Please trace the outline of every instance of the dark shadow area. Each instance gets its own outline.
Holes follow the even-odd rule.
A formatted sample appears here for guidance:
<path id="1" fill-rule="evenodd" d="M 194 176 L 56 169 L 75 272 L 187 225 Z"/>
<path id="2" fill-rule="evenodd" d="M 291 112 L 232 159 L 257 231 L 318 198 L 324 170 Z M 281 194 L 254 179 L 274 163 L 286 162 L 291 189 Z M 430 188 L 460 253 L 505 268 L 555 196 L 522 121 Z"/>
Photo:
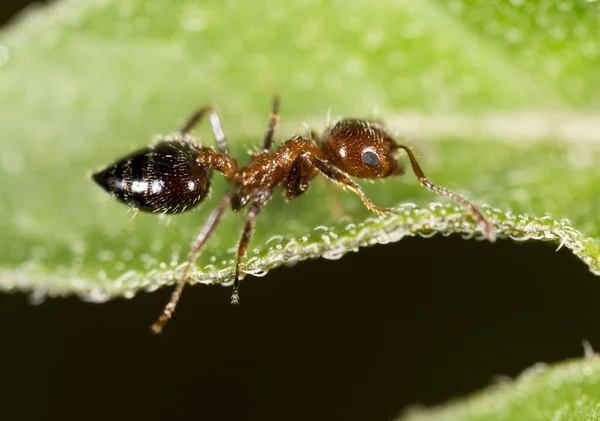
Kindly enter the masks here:
<path id="1" fill-rule="evenodd" d="M 161 337 L 152 335 L 149 328 L 168 300 L 171 289 L 99 305 L 86 303 L 74 298 L 49 300 L 38 306 L 29 305 L 25 294 L 0 294 L 0 419 L 13 420 L 201 419 L 282 420 L 389 420 L 410 404 L 437 404 L 487 386 L 499 375 L 514 376 L 537 362 L 555 362 L 583 355 L 582 340 L 588 339 L 594 347 L 600 346 L 599 279 L 589 273 L 586 266 L 565 249 L 555 252 L 555 245 L 501 241 L 495 244 L 437 237 L 430 239 L 407 239 L 393 245 L 370 247 L 336 261 L 314 260 L 274 270 L 263 278 L 248 277 L 241 285 L 241 306 L 229 305 L 230 288 L 197 286 L 186 290 L 174 318 Z M 27 1 L 4 1 L 0 6 L 0 24 L 5 23 Z"/>
<path id="2" fill-rule="evenodd" d="M 3 0 L 0 4 L 0 26 L 1 26 L 9 22 L 16 15 L 21 11 L 28 6 L 32 7 L 32 6 L 45 4 L 50 3 L 50 0 L 40 0 L 36 1 L 28 0 Z"/>
<path id="3" fill-rule="evenodd" d="M 169 298 L 170 290 L 140 295 L 132 300 L 117 300 L 101 305 L 84 303 L 74 298 L 50 300 L 39 306 L 29 306 L 24 295 L 0 295 L 3 366 L 0 386 L 3 414 L 17 419 L 96 419 L 168 419 L 172 412 L 201 419 L 293 419 L 387 420 L 412 403 L 436 404 L 488 385 L 497 375 L 515 375 L 538 361 L 552 362 L 583 355 L 582 339 L 589 339 L 594 346 L 600 344 L 600 308 L 596 302 L 600 292 L 599 282 L 567 249 L 555 253 L 553 246 L 539 243 L 520 244 L 504 241 L 494 244 L 440 237 L 429 239 L 407 239 L 397 244 L 367 248 L 337 261 L 316 260 L 278 269 L 263 278 L 248 278 L 242 285 L 242 306 L 229 305 L 229 288 L 197 286 L 187 290 L 173 320 L 161 337 L 152 336 L 149 326 Z"/>

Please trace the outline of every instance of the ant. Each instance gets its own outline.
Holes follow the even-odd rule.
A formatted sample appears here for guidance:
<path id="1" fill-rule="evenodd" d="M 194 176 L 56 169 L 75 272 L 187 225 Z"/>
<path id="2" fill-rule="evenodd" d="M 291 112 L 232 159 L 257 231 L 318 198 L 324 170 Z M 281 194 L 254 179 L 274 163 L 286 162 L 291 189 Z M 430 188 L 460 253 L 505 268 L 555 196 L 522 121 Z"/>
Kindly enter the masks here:
<path id="1" fill-rule="evenodd" d="M 261 150 L 253 154 L 247 164 L 239 168 L 236 159 L 230 155 L 218 113 L 213 106 L 206 106 L 197 110 L 178 131 L 166 137 L 160 142 L 136 151 L 118 160 L 106 168 L 91 175 L 92 179 L 118 200 L 136 209 L 155 213 L 176 214 L 184 212 L 200 204 L 210 192 L 212 169 L 222 173 L 232 186 L 208 217 L 193 243 L 186 265 L 168 303 L 151 329 L 158 334 L 172 315 L 180 297 L 190 270 L 200 251 L 219 223 L 228 205 L 236 212 L 247 207 L 247 217 L 238 246 L 231 303 L 239 303 L 240 262 L 246 253 L 260 210 L 272 196 L 276 187 L 281 186 L 286 201 L 292 200 L 307 191 L 312 179 L 319 173 L 341 187 L 358 195 L 368 209 L 378 214 L 390 214 L 396 211 L 391 208 L 381 208 L 370 201 L 361 188 L 350 176 L 365 179 L 377 179 L 402 175 L 405 167 L 395 156 L 400 148 L 407 153 L 413 170 L 419 181 L 425 188 L 450 198 L 467 208 L 487 239 L 493 242 L 496 236 L 493 226 L 471 202 L 447 189 L 431 183 L 421 169 L 416 157 L 409 147 L 397 143 L 380 124 L 366 120 L 342 119 L 331 124 L 320 138 L 311 131 L 308 136 L 296 135 L 274 148 L 274 132 L 279 119 L 279 99 L 275 96 Z M 216 149 L 200 145 L 189 133 L 205 114 L 209 117 L 216 143 Z"/>

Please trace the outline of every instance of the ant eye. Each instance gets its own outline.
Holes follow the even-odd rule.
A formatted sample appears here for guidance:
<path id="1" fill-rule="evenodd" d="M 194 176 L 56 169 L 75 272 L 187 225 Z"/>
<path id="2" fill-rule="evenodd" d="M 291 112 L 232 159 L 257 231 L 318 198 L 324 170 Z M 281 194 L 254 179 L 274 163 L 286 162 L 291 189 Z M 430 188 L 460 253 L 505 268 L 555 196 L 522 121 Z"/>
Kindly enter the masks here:
<path id="1" fill-rule="evenodd" d="M 370 150 L 367 149 L 362 152 L 362 162 L 367 165 L 373 167 L 377 166 L 380 162 L 380 159 L 378 155 L 374 151 Z"/>

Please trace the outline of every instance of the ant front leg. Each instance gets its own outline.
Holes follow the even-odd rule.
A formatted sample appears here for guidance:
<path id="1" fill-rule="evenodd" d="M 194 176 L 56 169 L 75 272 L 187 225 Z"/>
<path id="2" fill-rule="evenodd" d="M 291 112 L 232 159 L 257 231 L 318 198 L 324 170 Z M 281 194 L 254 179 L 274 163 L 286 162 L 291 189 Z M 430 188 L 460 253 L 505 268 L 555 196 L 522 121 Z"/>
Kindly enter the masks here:
<path id="1" fill-rule="evenodd" d="M 217 148 L 220 153 L 228 153 L 228 147 L 227 142 L 220 120 L 219 116 L 214 106 L 208 105 L 199 109 L 191 115 L 183 126 L 178 130 L 183 134 L 189 133 L 193 128 L 206 113 L 208 113 L 212 128 L 213 133 L 217 144 Z"/>
<path id="2" fill-rule="evenodd" d="M 338 220 L 342 220 L 345 217 L 349 216 L 347 212 L 346 213 L 341 205 L 339 197 L 338 192 L 333 184 L 327 182 L 328 197 L 329 207 L 334 218 Z M 322 145 L 322 138 L 317 131 L 309 127 L 308 126 L 308 130 L 307 137 L 312 141 L 314 141 L 320 148 Z"/>
<path id="3" fill-rule="evenodd" d="M 332 165 L 320 158 L 314 155 L 309 152 L 305 152 L 299 156 L 309 165 L 314 167 L 326 177 L 343 188 L 351 191 L 357 195 L 368 209 L 379 214 L 388 214 L 395 213 L 395 210 L 390 208 L 382 208 L 376 205 L 369 200 L 360 186 L 341 171 Z"/>
<path id="4" fill-rule="evenodd" d="M 249 208 L 248 215 L 242 234 L 238 247 L 237 258 L 236 262 L 234 284 L 231 299 L 231 304 L 239 304 L 239 289 L 240 267 L 241 260 L 245 255 L 253 233 L 257 216 L 263 203 L 257 202 L 252 202 Z"/>
<path id="5" fill-rule="evenodd" d="M 182 293 L 191 266 L 197 258 L 200 250 L 214 231 L 233 196 L 231 193 L 226 194 L 218 205 L 209 216 L 196 238 L 183 273 L 178 282 L 172 294 L 169 302 L 165 307 L 161 315 L 152 327 L 153 332 L 157 334 L 161 332 L 167 321 L 171 318 L 173 313 Z"/>
<path id="6" fill-rule="evenodd" d="M 265 135 L 263 143 L 263 152 L 267 152 L 271 151 L 273 147 L 274 137 L 274 132 L 277 124 L 279 120 L 279 96 L 274 96 L 272 104 L 272 110 L 270 115 L 268 128 Z"/>

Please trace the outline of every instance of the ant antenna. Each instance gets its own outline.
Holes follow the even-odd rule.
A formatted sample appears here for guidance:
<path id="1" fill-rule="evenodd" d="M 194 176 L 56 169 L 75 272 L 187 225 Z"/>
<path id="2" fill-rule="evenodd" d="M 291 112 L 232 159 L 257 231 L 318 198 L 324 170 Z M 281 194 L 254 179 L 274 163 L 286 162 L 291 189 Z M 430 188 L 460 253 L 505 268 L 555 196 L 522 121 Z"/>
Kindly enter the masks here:
<path id="1" fill-rule="evenodd" d="M 397 147 L 406 151 L 408 155 L 414 172 L 421 184 L 428 189 L 439 194 L 446 196 L 461 204 L 469 210 L 481 228 L 483 234 L 490 242 L 494 242 L 496 239 L 496 235 L 494 229 L 481 212 L 469 201 L 455 193 L 443 187 L 431 183 L 426 177 L 417 161 L 416 157 L 409 147 L 397 143 Z"/>

